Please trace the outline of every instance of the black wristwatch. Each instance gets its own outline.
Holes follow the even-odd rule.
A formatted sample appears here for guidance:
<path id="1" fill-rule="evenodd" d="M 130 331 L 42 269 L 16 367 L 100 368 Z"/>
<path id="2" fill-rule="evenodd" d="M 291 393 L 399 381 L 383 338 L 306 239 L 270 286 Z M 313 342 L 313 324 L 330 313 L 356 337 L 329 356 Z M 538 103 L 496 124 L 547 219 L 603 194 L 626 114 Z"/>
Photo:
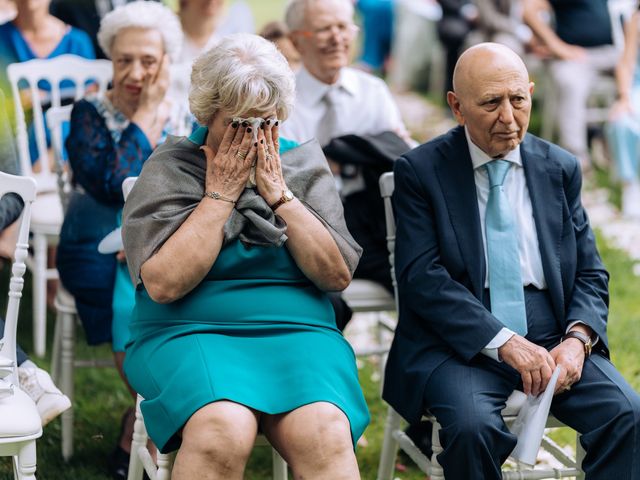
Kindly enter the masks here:
<path id="1" fill-rule="evenodd" d="M 585 358 L 587 358 L 591 355 L 593 344 L 591 338 L 587 335 L 581 332 L 573 330 L 568 332 L 562 337 L 561 342 L 569 338 L 575 338 L 579 340 L 583 343 L 584 347 Z"/>

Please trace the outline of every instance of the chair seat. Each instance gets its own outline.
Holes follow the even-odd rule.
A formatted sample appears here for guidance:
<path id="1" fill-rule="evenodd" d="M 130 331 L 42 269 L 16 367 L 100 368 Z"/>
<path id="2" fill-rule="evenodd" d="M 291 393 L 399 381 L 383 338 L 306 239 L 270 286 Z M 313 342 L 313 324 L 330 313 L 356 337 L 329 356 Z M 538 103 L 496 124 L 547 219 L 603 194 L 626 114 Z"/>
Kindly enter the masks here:
<path id="1" fill-rule="evenodd" d="M 13 394 L 0 399 L 0 417 L 2 420 L 0 423 L 0 443 L 10 440 L 14 441 L 19 437 L 27 437 L 38 438 L 42 433 L 41 420 L 34 402 L 28 395 L 19 388 L 14 386 Z"/>
<path id="2" fill-rule="evenodd" d="M 49 192 L 51 193 L 42 193 L 38 194 L 32 208 L 31 227 L 31 231 L 35 233 L 40 233 L 50 235 L 58 235 L 63 221 L 63 211 L 58 193 Z"/>
<path id="3" fill-rule="evenodd" d="M 361 311 L 395 311 L 395 301 L 393 296 L 384 287 L 377 283 L 369 280 L 359 279 L 354 279 L 347 288 L 343 291 L 343 298 L 354 312 Z"/>

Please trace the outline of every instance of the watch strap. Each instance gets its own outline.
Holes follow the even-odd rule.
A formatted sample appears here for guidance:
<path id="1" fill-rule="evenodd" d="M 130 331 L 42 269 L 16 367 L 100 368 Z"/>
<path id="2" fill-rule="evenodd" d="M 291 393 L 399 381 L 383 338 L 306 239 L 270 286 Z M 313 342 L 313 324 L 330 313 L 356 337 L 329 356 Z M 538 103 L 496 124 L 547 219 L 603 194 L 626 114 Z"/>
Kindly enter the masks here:
<path id="1" fill-rule="evenodd" d="M 271 210 L 274 211 L 283 204 L 293 200 L 293 195 L 290 191 L 284 190 L 286 191 L 283 191 L 282 195 L 279 200 L 277 200 L 274 204 L 270 205 Z"/>
<path id="2" fill-rule="evenodd" d="M 587 335 L 581 332 L 574 330 L 567 332 L 562 338 L 562 342 L 569 338 L 574 338 L 579 340 L 583 343 L 584 347 L 585 357 L 589 357 L 591 353 L 592 347 L 592 342 L 591 338 Z"/>

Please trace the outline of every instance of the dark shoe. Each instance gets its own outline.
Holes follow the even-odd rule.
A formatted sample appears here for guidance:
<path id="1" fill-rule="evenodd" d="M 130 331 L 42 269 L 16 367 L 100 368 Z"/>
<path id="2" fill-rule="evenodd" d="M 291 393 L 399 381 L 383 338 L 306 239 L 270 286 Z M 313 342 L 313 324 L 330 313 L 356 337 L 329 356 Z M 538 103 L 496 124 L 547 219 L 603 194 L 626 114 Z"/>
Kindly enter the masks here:
<path id="1" fill-rule="evenodd" d="M 107 463 L 108 467 L 108 471 L 112 478 L 116 480 L 126 480 L 128 473 L 130 455 L 119 446 L 116 446 L 112 453 L 110 455 Z"/>
<path id="2" fill-rule="evenodd" d="M 419 423 L 407 426 L 405 433 L 429 460 L 431 459 L 433 453 L 431 444 L 432 432 L 432 423 L 428 421 L 420 421 Z"/>
<path id="3" fill-rule="evenodd" d="M 116 480 L 126 480 L 128 475 L 129 462 L 130 458 L 130 454 L 124 451 L 119 445 L 114 450 L 110 455 L 108 459 L 108 471 L 112 478 Z M 143 472 L 143 480 L 150 480 L 146 472 Z"/>

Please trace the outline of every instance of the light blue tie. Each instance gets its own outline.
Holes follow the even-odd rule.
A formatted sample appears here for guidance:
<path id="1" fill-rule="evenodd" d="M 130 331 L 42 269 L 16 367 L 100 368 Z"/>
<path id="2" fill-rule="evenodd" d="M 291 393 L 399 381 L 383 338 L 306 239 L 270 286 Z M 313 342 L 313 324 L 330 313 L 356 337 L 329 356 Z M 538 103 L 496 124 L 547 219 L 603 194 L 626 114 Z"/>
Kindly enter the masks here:
<path id="1" fill-rule="evenodd" d="M 509 329 L 523 336 L 527 334 L 526 312 L 524 302 L 524 295 L 516 228 L 513 219 L 512 211 L 505 193 L 503 184 L 508 171 L 511 166 L 511 162 L 504 160 L 493 160 L 485 165 L 489 178 L 490 189 L 487 204 L 485 222 L 491 308 L 492 314 L 502 322 Z"/>

